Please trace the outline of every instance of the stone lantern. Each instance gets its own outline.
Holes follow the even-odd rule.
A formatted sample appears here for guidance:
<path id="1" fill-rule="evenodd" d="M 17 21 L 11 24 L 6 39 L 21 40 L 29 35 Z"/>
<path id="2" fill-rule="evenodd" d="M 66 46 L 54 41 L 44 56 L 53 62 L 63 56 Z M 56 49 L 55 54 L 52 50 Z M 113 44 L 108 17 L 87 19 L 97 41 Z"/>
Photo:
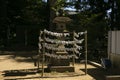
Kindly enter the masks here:
<path id="1" fill-rule="evenodd" d="M 53 21 L 54 24 L 55 22 L 56 26 L 56 31 L 59 32 L 64 32 L 66 29 L 66 24 L 72 21 L 73 20 L 68 17 L 56 17 Z"/>
<path id="2" fill-rule="evenodd" d="M 51 65 L 50 67 L 50 71 L 54 71 L 63 72 L 65 71 L 74 72 L 74 67 L 70 67 L 70 60 L 68 59 L 56 59 L 52 58 L 51 61 L 50 65 Z M 72 21 L 73 20 L 68 17 L 63 17 L 59 16 L 61 17 L 56 17 L 53 21 L 54 24 L 55 22 L 56 26 L 56 30 L 55 28 L 56 32 L 62 33 L 65 33 L 67 31 L 66 28 L 66 24 Z M 67 57 L 68 53 L 68 52 L 64 50 L 65 51 L 58 51 L 54 54 L 59 55 L 66 55 Z M 64 44 L 59 44 L 58 48 L 65 48 Z M 64 36 L 61 38 L 58 39 L 63 40 L 65 39 Z"/>

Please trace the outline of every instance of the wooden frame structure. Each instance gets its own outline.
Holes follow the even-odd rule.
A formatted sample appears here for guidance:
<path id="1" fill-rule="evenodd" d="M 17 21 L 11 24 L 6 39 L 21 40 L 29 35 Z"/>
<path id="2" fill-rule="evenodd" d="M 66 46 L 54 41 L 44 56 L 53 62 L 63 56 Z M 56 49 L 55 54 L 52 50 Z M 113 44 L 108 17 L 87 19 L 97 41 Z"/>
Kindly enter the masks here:
<path id="1" fill-rule="evenodd" d="M 40 35 L 41 37 L 43 33 L 43 38 L 42 45 L 43 43 L 42 48 L 42 67 L 41 65 L 42 69 L 41 77 L 44 77 L 44 67 L 45 53 L 45 32 L 43 30 L 41 34 L 40 32 Z M 85 47 L 84 45 L 85 49 L 85 76 L 87 73 L 87 31 L 84 32 L 85 43 L 84 41 L 85 45 Z M 41 53 L 39 51 L 38 64 L 38 68 L 39 70 L 40 57 Z M 73 41 L 76 41 L 74 40 L 75 38 L 75 31 L 73 31 Z M 72 62 L 73 60 L 73 68 L 75 63 L 75 58 L 74 56 Z M 75 46 L 75 42 L 73 45 L 73 49 Z M 73 50 L 73 55 L 75 55 L 75 52 Z M 39 41 L 41 42 L 40 39 Z"/>

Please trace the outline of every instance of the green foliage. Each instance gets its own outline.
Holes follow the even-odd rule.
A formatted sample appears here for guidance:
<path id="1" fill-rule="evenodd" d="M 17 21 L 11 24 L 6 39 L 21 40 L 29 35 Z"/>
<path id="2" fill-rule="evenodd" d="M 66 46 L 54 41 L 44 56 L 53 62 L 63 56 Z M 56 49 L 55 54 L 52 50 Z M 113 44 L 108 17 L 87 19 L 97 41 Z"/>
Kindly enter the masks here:
<path id="1" fill-rule="evenodd" d="M 16 33 L 16 27 L 20 25 L 25 25 L 30 27 L 28 28 L 33 28 L 33 27 L 37 29 L 36 32 L 37 33 L 39 29 L 49 28 L 48 27 L 49 22 L 48 24 L 49 18 L 48 19 L 49 15 L 49 12 L 47 7 L 47 3 L 43 2 L 41 1 L 43 0 L 2 0 L 2 3 L 1 4 L 3 5 L 1 9 L 0 7 L 0 9 L 2 12 L 0 15 L 5 17 L 4 18 L 4 22 L 5 23 L 0 24 L 0 37 L 1 35 L 0 40 L 0 45 L 4 45 L 8 44 L 8 42 L 12 44 L 13 43 L 9 42 L 12 37 L 12 42 L 13 40 L 13 38 Z M 3 21 L 3 20 L 1 20 L 1 17 L 0 20 L 0 21 Z M 35 37 L 37 35 L 36 33 Z M 40 27 L 35 27 L 38 26 Z M 25 27 L 24 29 L 26 29 Z M 33 29 L 32 31 L 34 31 Z"/>
<path id="2" fill-rule="evenodd" d="M 69 31 L 73 31 L 74 30 L 78 32 L 87 30 L 88 32 L 88 51 L 90 55 L 88 56 L 92 55 L 93 58 L 97 57 L 95 58 L 105 57 L 105 56 L 107 53 L 107 37 L 106 37 L 109 27 L 107 24 L 107 20 L 105 19 L 107 10 L 111 8 L 110 7 L 109 3 L 107 3 L 102 0 L 96 0 L 84 1 L 78 0 L 73 2 L 67 3 L 69 6 L 75 6 L 76 10 L 77 10 L 78 14 L 72 15 L 67 15 L 72 19 L 73 19 L 72 23 L 70 23 L 67 27 L 67 28 Z M 56 7 L 54 5 L 55 11 L 56 11 L 61 8 L 63 7 L 63 5 L 62 3 L 60 6 L 59 2 L 55 2 L 58 3 L 55 5 L 59 7 Z M 64 7 L 65 6 L 67 5 L 64 5 Z M 58 5 L 59 3 L 59 6 Z"/>
<path id="3" fill-rule="evenodd" d="M 66 0 L 59 0 L 55 1 L 55 3 L 56 4 L 52 5 L 52 10 L 54 10 L 57 14 L 55 15 L 58 15 L 60 11 L 60 9 L 61 11 L 63 7 L 64 9 L 65 3 Z M 60 14 L 61 14 L 61 13 L 60 12 Z"/>
<path id="4" fill-rule="evenodd" d="M 51 8 L 55 11 L 53 12 L 59 12 L 59 10 L 67 6 L 68 7 L 74 6 L 76 9 L 77 14 L 73 15 L 65 15 L 70 17 L 73 21 L 67 26 L 67 28 L 70 31 L 74 30 L 78 32 L 87 30 L 88 32 L 88 52 L 90 57 L 92 53 L 92 57 L 95 56 L 96 57 L 102 56 L 108 52 L 106 52 L 107 48 L 107 38 L 106 36 L 109 29 L 108 21 L 113 28 L 114 26 L 118 29 L 120 29 L 120 0 L 116 0 L 117 10 L 116 8 L 114 12 L 113 9 L 111 15 L 110 13 L 110 18 L 107 18 L 106 20 L 107 10 L 112 9 L 114 6 L 110 4 L 114 4 L 112 0 L 107 1 L 109 2 L 104 2 L 104 0 L 90 0 L 86 1 L 82 0 L 73 0 L 70 2 L 66 2 L 66 0 L 47 0 L 50 1 L 48 2 L 53 1 L 56 3 L 50 7 L 49 7 L 47 3 L 43 2 L 41 1 L 43 0 L 7 0 L 6 4 L 7 6 L 7 14 L 6 18 L 3 19 L 7 19 L 6 20 L 0 28 L 1 29 L 0 36 L 2 36 L 0 39 L 0 46 L 4 40 L 5 41 L 6 41 L 7 27 L 13 25 L 11 29 L 12 29 L 12 32 L 15 32 L 15 25 L 19 25 L 23 24 L 30 25 L 39 25 L 40 30 L 41 29 L 48 28 L 50 16 Z M 114 14 L 117 16 L 115 17 L 116 21 L 114 22 L 113 23 L 114 18 Z M 2 20 L 1 18 L 1 22 L 3 22 Z"/>
<path id="5" fill-rule="evenodd" d="M 80 12 L 80 13 L 73 16 L 69 16 L 73 19 L 73 21 L 69 27 L 68 25 L 68 29 L 71 30 L 69 31 L 74 30 L 78 32 L 87 30 L 88 32 L 88 53 L 89 59 L 93 59 L 92 58 L 94 59 L 97 58 L 95 59 L 100 59 L 101 57 L 105 57 L 107 53 L 107 38 L 108 26 L 105 19 L 104 18 L 100 19 L 102 18 L 98 18 L 102 15 L 100 14 L 92 14 L 88 11 L 82 11 L 84 12 Z"/>
<path id="6" fill-rule="evenodd" d="M 109 6 L 111 10 L 111 11 L 108 18 L 109 20 L 109 22 L 108 22 L 111 30 L 118 29 L 116 30 L 120 30 L 120 19 L 119 21 L 120 17 L 120 1 L 118 0 L 108 0 L 108 4 L 106 5 L 110 5 Z"/>
<path id="7" fill-rule="evenodd" d="M 55 3 L 55 5 L 53 5 L 53 9 L 56 11 L 57 11 L 63 7 L 64 7 L 65 3 L 65 0 L 57 0 Z"/>
<path id="8" fill-rule="evenodd" d="M 8 1 L 8 8 L 9 8 L 7 12 L 8 12 L 8 16 L 9 22 L 13 24 L 13 23 L 16 24 L 45 24 L 43 25 L 47 24 L 48 20 L 47 22 L 48 12 L 46 5 L 47 7 L 47 4 L 43 2 L 41 1 L 43 0 L 33 0 L 35 1 L 31 0 L 16 0 L 18 1 L 10 0 L 12 1 Z"/>
<path id="9" fill-rule="evenodd" d="M 120 30 L 120 0 L 116 0 L 116 7 L 118 8 L 116 8 L 114 13 L 112 14 L 116 15 L 115 19 L 117 20 L 114 22 L 114 26 L 115 28 Z"/>

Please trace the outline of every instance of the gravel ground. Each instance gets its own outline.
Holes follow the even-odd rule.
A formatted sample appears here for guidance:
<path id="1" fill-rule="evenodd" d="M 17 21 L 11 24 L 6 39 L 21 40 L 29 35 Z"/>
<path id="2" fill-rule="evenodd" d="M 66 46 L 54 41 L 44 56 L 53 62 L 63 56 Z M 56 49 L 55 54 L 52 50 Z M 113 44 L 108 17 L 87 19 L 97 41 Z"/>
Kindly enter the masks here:
<path id="1" fill-rule="evenodd" d="M 90 64 L 87 65 L 88 70 L 88 74 L 86 76 L 84 72 L 85 70 L 85 65 L 80 63 L 76 63 L 75 66 L 75 72 L 70 72 L 58 73 L 59 72 L 44 73 L 44 75 L 42 79 L 41 77 L 41 73 L 36 72 L 36 68 L 38 67 L 35 67 L 33 62 L 30 57 L 22 57 L 18 56 L 20 57 L 16 56 L 17 57 L 10 55 L 0 55 L 0 80 L 104 80 L 104 71 L 101 69 Z M 29 72 L 29 73 L 24 74 L 23 75 L 24 71 Z M 23 73 L 21 72 L 20 74 L 20 71 L 23 71 Z M 14 74 L 12 72 L 13 70 Z M 18 72 L 19 74 L 16 73 Z"/>

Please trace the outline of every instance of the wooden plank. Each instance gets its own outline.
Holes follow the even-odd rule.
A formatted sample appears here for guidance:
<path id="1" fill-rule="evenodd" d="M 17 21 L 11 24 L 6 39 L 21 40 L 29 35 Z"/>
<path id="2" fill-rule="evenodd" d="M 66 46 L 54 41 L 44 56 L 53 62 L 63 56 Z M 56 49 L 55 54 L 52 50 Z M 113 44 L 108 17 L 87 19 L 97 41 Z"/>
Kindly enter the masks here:
<path id="1" fill-rule="evenodd" d="M 109 75 L 111 76 L 106 76 L 106 80 L 120 80 L 120 75 Z"/>

